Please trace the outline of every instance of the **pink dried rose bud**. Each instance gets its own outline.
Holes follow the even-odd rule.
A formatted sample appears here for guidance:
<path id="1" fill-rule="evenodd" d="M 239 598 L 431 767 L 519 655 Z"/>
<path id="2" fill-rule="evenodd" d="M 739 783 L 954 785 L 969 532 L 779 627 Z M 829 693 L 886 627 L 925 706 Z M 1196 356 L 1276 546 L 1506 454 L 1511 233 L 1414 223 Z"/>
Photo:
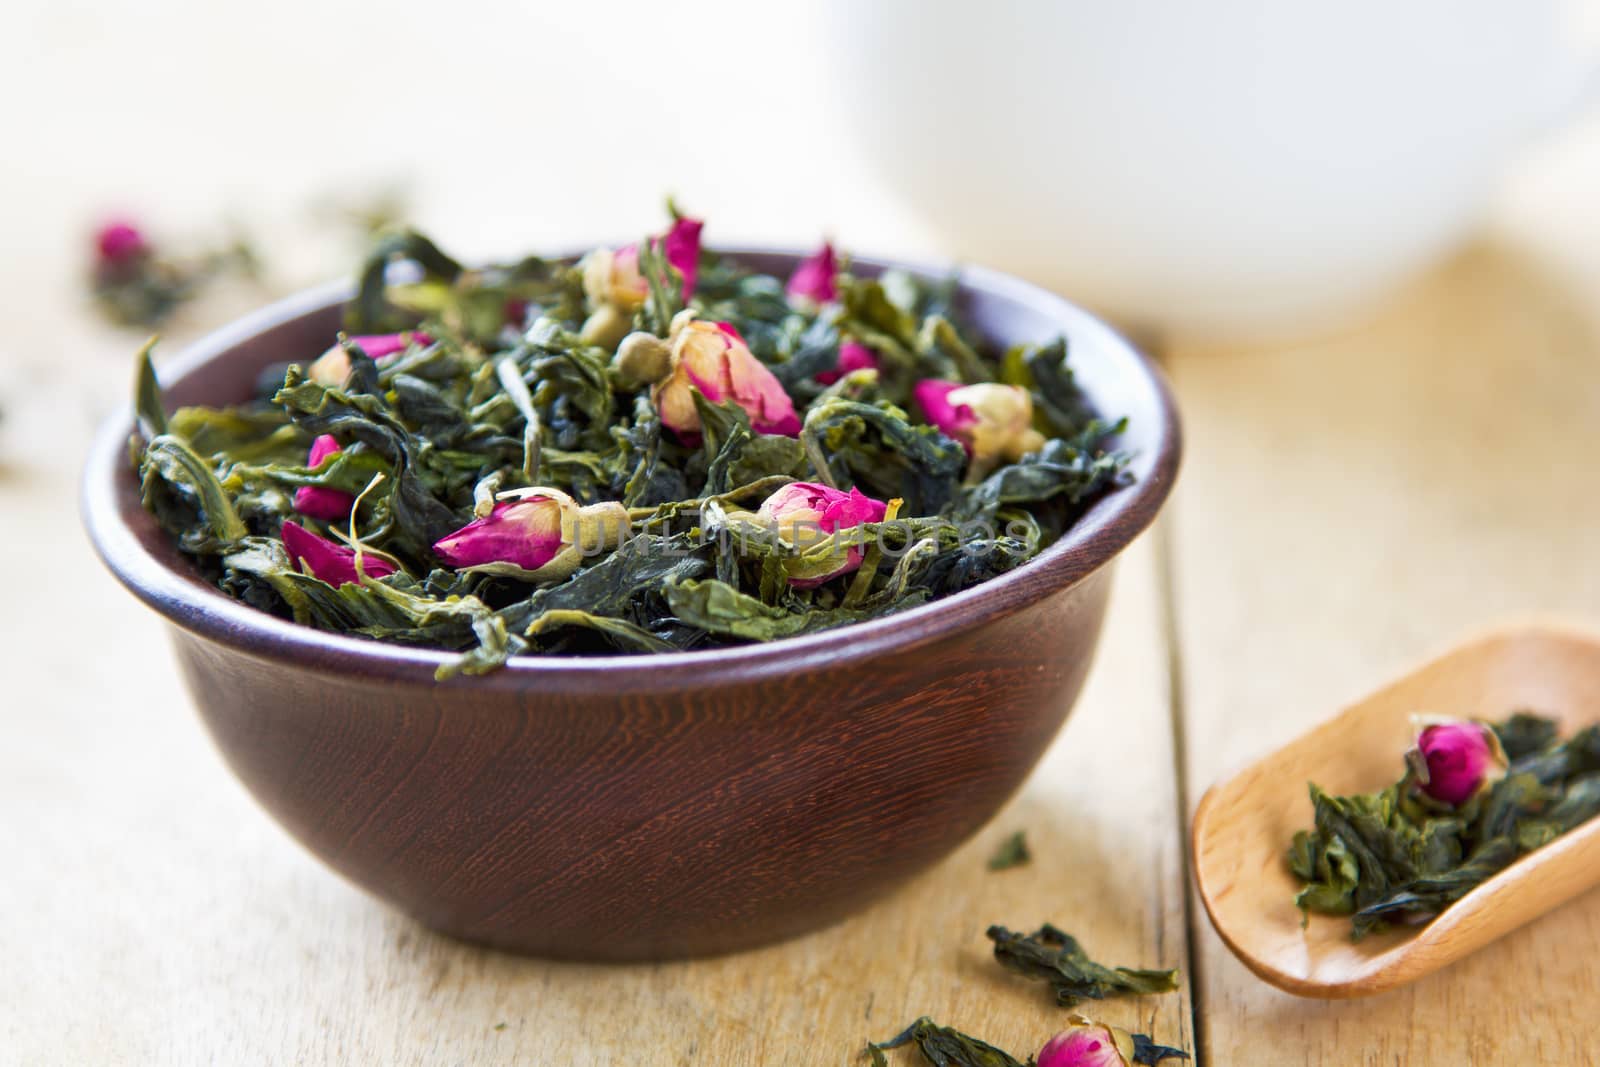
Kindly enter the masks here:
<path id="1" fill-rule="evenodd" d="M 799 262 L 786 284 L 786 293 L 790 298 L 799 302 L 820 305 L 829 303 L 837 299 L 838 294 L 836 278 L 838 272 L 836 254 L 830 242 L 824 242 L 819 251 Z"/>
<path id="2" fill-rule="evenodd" d="M 392 334 L 351 336 L 347 339 L 362 350 L 368 357 L 381 364 L 405 350 L 413 340 L 422 345 L 432 344 L 433 338 L 423 331 L 404 331 Z M 336 343 L 311 364 L 308 372 L 311 379 L 323 385 L 336 388 L 344 383 L 350 372 L 349 355 L 342 344 Z"/>
<path id="3" fill-rule="evenodd" d="M 818 483 L 794 482 L 781 488 L 764 500 L 756 514 L 764 526 L 775 531 L 786 541 L 802 550 L 830 541 L 833 533 L 884 519 L 888 505 L 853 488 L 847 493 Z M 791 559 L 789 583 L 798 588 L 810 588 L 860 568 L 865 548 L 845 537 L 836 538 L 840 549 L 821 560 Z"/>
<path id="4" fill-rule="evenodd" d="M 593 307 L 609 305 L 619 311 L 631 312 L 643 305 L 649 294 L 648 284 L 640 271 L 637 245 L 628 245 L 617 249 L 596 248 L 590 251 L 580 264 L 585 293 Z M 664 259 L 682 275 L 682 297 L 688 301 L 696 286 L 702 221 L 680 216 L 665 235 L 650 240 L 659 241 Z"/>
<path id="5" fill-rule="evenodd" d="M 583 286 L 587 297 L 593 307 L 609 305 L 623 312 L 631 312 L 644 304 L 649 294 L 648 285 L 638 267 L 638 254 L 636 246 L 631 245 L 616 250 L 597 248 L 590 251 L 581 262 Z"/>
<path id="6" fill-rule="evenodd" d="M 319 486 L 302 486 L 296 490 L 293 500 L 294 511 L 311 517 L 331 521 L 347 518 L 356 499 L 352 494 L 341 490 Z M 306 466 L 315 469 L 325 460 L 341 451 L 337 439 L 324 433 L 312 442 Z"/>
<path id="7" fill-rule="evenodd" d="M 1044 445 L 1044 436 L 1032 428 L 1033 408 L 1031 394 L 1022 387 L 996 383 L 964 384 L 924 379 L 914 387 L 913 393 L 928 422 L 963 445 L 971 458 L 975 469 L 987 470 L 1001 460 L 1013 462 Z"/>
<path id="8" fill-rule="evenodd" d="M 816 381 L 824 385 L 833 384 L 849 373 L 859 370 L 878 368 L 878 361 L 871 349 L 856 341 L 845 341 L 841 346 L 836 369 L 819 373 L 815 377 Z"/>
<path id="9" fill-rule="evenodd" d="M 703 221 L 686 217 L 677 217 L 668 232 L 662 239 L 662 252 L 669 265 L 676 269 L 682 277 L 682 298 L 688 302 L 696 289 L 701 237 Z"/>
<path id="10" fill-rule="evenodd" d="M 99 259 L 104 263 L 112 265 L 125 264 L 148 253 L 151 249 L 141 230 L 131 222 L 120 218 L 106 222 L 96 233 L 96 246 Z"/>
<path id="11" fill-rule="evenodd" d="M 1037 1067 L 1130 1067 L 1135 1050 L 1131 1034 L 1119 1028 L 1095 1023 L 1079 1015 L 1072 1015 L 1069 1020 L 1072 1025 L 1049 1040 L 1037 1055 Z"/>
<path id="12" fill-rule="evenodd" d="M 746 412 L 756 433 L 796 437 L 802 427 L 792 401 L 775 375 L 753 355 L 736 329 L 729 324 L 694 320 L 692 311 L 684 311 L 674 318 L 669 335 L 671 372 L 652 388 L 651 399 L 664 424 L 686 443 L 698 442 L 702 428 L 692 393 L 697 390 L 712 403 L 734 402 Z"/>
<path id="13" fill-rule="evenodd" d="M 309 532 L 293 521 L 284 521 L 280 535 L 292 563 L 296 564 L 302 572 L 336 587 L 359 581 L 356 565 L 356 551 L 352 548 Z M 393 563 L 369 552 L 363 552 L 361 562 L 362 570 L 368 579 L 378 579 L 395 573 L 397 569 Z"/>
<path id="14" fill-rule="evenodd" d="M 434 553 L 453 569 L 510 576 L 533 581 L 552 581 L 567 577 L 586 560 L 620 544 L 631 527 L 626 507 L 613 501 L 580 507 L 567 493 L 552 488 L 536 487 L 504 493 L 489 513 L 433 544 Z"/>
<path id="15" fill-rule="evenodd" d="M 1418 784 L 1425 794 L 1444 804 L 1456 807 L 1466 802 L 1488 783 L 1499 778 L 1504 772 L 1506 759 L 1497 737 L 1491 728 L 1474 720 L 1420 720 L 1414 749 L 1406 755 Z"/>
<path id="16" fill-rule="evenodd" d="M 614 350 L 629 331 L 634 313 L 649 297 L 649 287 L 639 268 L 639 256 L 636 244 L 614 250 L 597 248 L 588 253 L 580 263 L 584 288 L 591 312 L 580 329 L 580 338 L 586 343 Z M 665 235 L 649 239 L 652 248 L 659 246 L 666 261 L 681 274 L 683 301 L 688 302 L 696 286 L 702 221 L 680 216 Z"/>

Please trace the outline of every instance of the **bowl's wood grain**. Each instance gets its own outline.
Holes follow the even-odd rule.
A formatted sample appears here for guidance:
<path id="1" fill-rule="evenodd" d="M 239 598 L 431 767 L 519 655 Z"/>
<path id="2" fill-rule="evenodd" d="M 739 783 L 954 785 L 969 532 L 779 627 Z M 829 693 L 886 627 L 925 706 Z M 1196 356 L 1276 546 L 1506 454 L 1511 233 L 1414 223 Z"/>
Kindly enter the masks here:
<path id="1" fill-rule="evenodd" d="M 179 658 L 203 717 L 234 771 L 293 834 L 332 866 L 431 925 L 467 938 L 546 955 L 588 958 L 651 958 L 734 949 L 799 933 L 847 914 L 960 844 L 1004 803 L 1054 736 L 1085 678 L 1109 583 L 1104 571 L 1063 597 L 1010 617 L 972 638 L 939 642 L 843 671 L 823 668 L 743 683 L 622 700 L 600 688 L 586 694 L 494 693 L 448 684 L 430 690 L 281 669 L 272 661 L 246 660 L 180 631 Z M 1039 647 L 1072 651 L 1041 662 Z"/>
<path id="2" fill-rule="evenodd" d="M 1399 777 L 1402 754 L 1412 741 L 1412 713 L 1499 719 L 1520 708 L 1558 718 L 1565 733 L 1600 720 L 1600 635 L 1555 625 L 1531 624 L 1508 627 L 1464 644 L 1413 671 L 1205 794 L 1194 816 L 1192 848 L 1200 895 L 1219 935 L 1239 959 L 1263 979 L 1294 994 L 1324 998 L 1352 998 L 1386 991 L 1445 967 L 1600 882 L 1600 819 L 1590 821 L 1493 876 L 1424 927 L 1390 930 L 1352 943 L 1347 918 L 1313 915 L 1305 928 L 1292 900 L 1300 885 L 1287 868 L 1285 854 L 1295 831 L 1310 826 L 1313 815 L 1305 784 L 1311 780 L 1333 793 L 1371 792 Z"/>
<path id="3" fill-rule="evenodd" d="M 513 949 L 583 959 L 646 959 L 731 950 L 790 936 L 842 917 L 944 855 L 979 828 L 1018 788 L 1061 725 L 1085 680 L 1105 608 L 1113 557 L 1153 519 L 1174 480 L 1180 449 L 1175 412 L 1159 374 L 1117 335 L 1059 297 L 977 270 L 960 287 L 967 318 L 999 345 L 1068 335 L 1078 376 L 1102 410 L 1129 414 L 1135 483 L 1096 502 L 1063 541 L 1023 568 L 957 596 L 887 618 L 768 645 L 651 656 L 519 657 L 492 675 L 435 683 L 432 671 L 447 655 L 322 633 L 265 615 L 212 589 L 143 509 L 125 448 L 131 420 L 112 420 L 100 434 L 85 474 L 84 513 L 95 544 L 119 579 L 172 623 L 179 660 L 202 717 L 231 767 L 270 812 L 317 855 L 353 881 L 444 932 Z M 244 398 L 264 366 L 320 353 L 337 328 L 343 290 L 325 290 L 284 303 L 203 342 L 162 375 L 169 403 L 220 403 Z M 741 257 L 784 275 L 798 257 L 750 251 Z"/>

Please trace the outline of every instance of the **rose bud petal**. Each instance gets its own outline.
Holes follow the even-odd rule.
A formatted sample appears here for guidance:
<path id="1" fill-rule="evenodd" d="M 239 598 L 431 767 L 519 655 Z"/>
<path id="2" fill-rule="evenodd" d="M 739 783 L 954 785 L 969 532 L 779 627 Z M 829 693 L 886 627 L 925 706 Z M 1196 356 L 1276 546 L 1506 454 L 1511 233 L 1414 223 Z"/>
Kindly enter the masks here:
<path id="1" fill-rule="evenodd" d="M 878 368 L 878 361 L 871 349 L 854 340 L 842 342 L 836 369 L 819 373 L 815 377 L 816 381 L 824 385 L 831 385 L 849 373 L 859 370 Z"/>
<path id="2" fill-rule="evenodd" d="M 756 433 L 796 437 L 802 427 L 792 401 L 777 378 L 751 352 L 735 328 L 726 323 L 714 323 L 695 320 L 691 311 L 675 317 L 670 334 L 671 372 L 653 387 L 651 397 L 663 423 L 687 444 L 698 441 L 702 425 L 692 395 L 696 389 L 711 403 L 734 402 L 746 412 Z"/>
<path id="3" fill-rule="evenodd" d="M 284 521 L 280 535 L 292 563 L 297 564 L 302 572 L 336 587 L 359 581 L 355 563 L 356 553 L 353 548 L 312 533 L 292 521 Z M 369 579 L 377 579 L 395 573 L 397 569 L 393 563 L 379 556 L 364 552 L 362 556 L 362 570 Z"/>
<path id="4" fill-rule="evenodd" d="M 1507 762 L 1493 730 L 1480 723 L 1467 720 L 1437 720 L 1427 724 L 1418 732 L 1414 748 L 1406 757 L 1423 793 L 1444 804 L 1457 807 L 1470 799 L 1488 783 L 1502 775 Z"/>
<path id="5" fill-rule="evenodd" d="M 682 297 L 687 302 L 692 296 L 696 287 L 701 235 L 703 221 L 686 217 L 678 217 L 662 240 L 662 252 L 668 263 L 679 272 L 682 278 Z"/>
<path id="6" fill-rule="evenodd" d="M 630 528 L 626 507 L 612 501 L 581 507 L 565 492 L 542 486 L 503 494 L 490 513 L 434 543 L 433 550 L 443 562 L 455 569 L 495 574 L 536 581 L 550 581 L 567 577 L 587 558 L 619 544 Z"/>
<path id="7" fill-rule="evenodd" d="M 431 344 L 433 339 L 429 334 L 421 331 L 402 331 L 402 332 L 380 335 L 359 335 L 348 338 L 370 358 L 380 362 L 405 350 L 414 341 L 422 345 Z"/>
<path id="8" fill-rule="evenodd" d="M 611 333 L 619 329 L 617 323 L 630 317 L 650 298 L 650 285 L 638 270 L 638 245 L 625 245 L 617 250 L 596 247 L 579 262 L 584 280 L 584 293 L 594 314 L 584 326 L 585 341 L 605 342 L 597 336 L 605 325 Z M 683 278 L 683 299 L 691 299 L 699 266 L 699 234 L 704 223 L 697 219 L 679 218 L 663 236 L 650 239 L 661 244 L 661 253 Z M 622 337 L 619 332 L 612 344 Z"/>
<path id="9" fill-rule="evenodd" d="M 433 338 L 423 331 L 403 331 L 391 334 L 350 336 L 347 340 L 376 362 L 381 363 L 404 351 L 413 340 L 422 345 L 432 344 Z M 344 383 L 350 372 L 349 355 L 343 344 L 336 343 L 311 364 L 308 372 L 311 379 L 323 385 L 336 388 Z"/>
<path id="10" fill-rule="evenodd" d="M 1071 1026 L 1048 1041 L 1038 1054 L 1036 1067 L 1130 1067 L 1134 1050 L 1131 1034 L 1119 1028 L 1098 1024 L 1075 1014 L 1070 1018 Z"/>
<path id="11" fill-rule="evenodd" d="M 825 242 L 819 250 L 799 263 L 786 284 L 786 293 L 792 299 L 819 305 L 837 300 L 837 260 L 831 243 Z"/>
<path id="12" fill-rule="evenodd" d="M 638 269 L 638 254 L 636 246 L 630 245 L 616 250 L 597 248 L 590 251 L 580 264 L 584 289 L 591 306 L 596 308 L 609 305 L 621 311 L 630 313 L 642 305 L 649 296 L 648 284 Z"/>
<path id="13" fill-rule="evenodd" d="M 986 470 L 1002 459 L 1013 462 L 1042 446 L 1045 438 L 1032 427 L 1033 407 L 1031 395 L 1023 387 L 994 383 L 969 385 L 925 379 L 915 385 L 913 393 L 927 420 L 965 447 L 977 470 Z"/>
<path id="14" fill-rule="evenodd" d="M 354 495 L 341 490 L 319 486 L 302 486 L 297 489 L 293 498 L 293 510 L 312 517 L 332 521 L 347 518 L 355 501 Z M 311 445 L 306 467 L 316 469 L 325 460 L 341 451 L 337 439 L 330 435 L 325 434 L 317 437 Z"/>
<path id="15" fill-rule="evenodd" d="M 120 219 L 107 222 L 96 233 L 96 247 L 100 260 L 106 264 L 117 265 L 123 264 L 147 254 L 150 248 L 141 230 L 129 221 Z"/>
<path id="16" fill-rule="evenodd" d="M 756 514 L 763 524 L 775 530 L 786 541 L 803 551 L 828 539 L 828 535 L 866 523 L 883 521 L 887 505 L 852 488 L 848 493 L 817 483 L 795 482 L 781 488 L 764 500 Z M 812 588 L 838 576 L 858 569 L 865 554 L 862 545 L 854 544 L 830 555 L 826 562 L 795 561 L 806 570 L 798 573 L 791 569 L 789 583 L 798 588 Z"/>

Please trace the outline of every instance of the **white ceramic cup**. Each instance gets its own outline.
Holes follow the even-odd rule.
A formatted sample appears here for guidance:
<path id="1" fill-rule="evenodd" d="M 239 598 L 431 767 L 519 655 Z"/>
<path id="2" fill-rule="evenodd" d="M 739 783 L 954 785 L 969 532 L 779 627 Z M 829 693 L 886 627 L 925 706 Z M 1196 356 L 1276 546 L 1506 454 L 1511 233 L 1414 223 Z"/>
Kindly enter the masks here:
<path id="1" fill-rule="evenodd" d="M 1118 316 L 1186 334 L 1237 336 L 1327 328 L 1428 264 L 1470 232 L 1507 161 L 1536 133 L 1558 122 L 1593 86 L 1594 63 L 1577 43 L 1570 4 L 1557 0 L 1350 0 L 1329 4 L 1258 0 L 988 0 L 833 0 L 823 38 L 834 63 L 833 110 L 891 190 L 927 219 L 954 255 L 1022 274 Z"/>

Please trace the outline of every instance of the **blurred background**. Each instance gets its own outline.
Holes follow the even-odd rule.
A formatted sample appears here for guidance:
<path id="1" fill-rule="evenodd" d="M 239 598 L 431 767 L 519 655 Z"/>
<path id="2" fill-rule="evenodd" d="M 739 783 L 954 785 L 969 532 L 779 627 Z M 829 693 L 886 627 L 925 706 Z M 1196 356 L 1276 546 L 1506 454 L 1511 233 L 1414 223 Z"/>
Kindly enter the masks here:
<path id="1" fill-rule="evenodd" d="M 242 232 L 260 257 L 263 288 L 273 294 L 346 270 L 360 242 L 352 215 L 380 207 L 420 226 L 468 258 L 633 238 L 658 224 L 667 194 L 712 222 L 708 240 L 809 244 L 825 232 L 860 250 L 960 258 L 1022 273 L 1122 319 L 1184 337 L 1237 341 L 1301 336 L 1355 325 L 1397 286 L 1464 244 L 1507 199 L 1507 175 L 1596 109 L 1597 5 L 1580 0 L 1352 2 L 1331 11 L 1242 0 L 1205 4 L 999 3 L 976 16 L 953 0 L 788 5 L 690 4 L 525 5 L 495 0 L 367 6 L 290 0 L 263 17 L 184 0 L 115 6 L 18 0 L 9 6 L 11 57 L 4 67 L 6 285 L 14 307 L 66 309 L 80 295 L 96 222 L 127 217 L 165 251 L 197 253 Z M 35 343 L 6 342 L 8 363 L 43 358 Z"/>

